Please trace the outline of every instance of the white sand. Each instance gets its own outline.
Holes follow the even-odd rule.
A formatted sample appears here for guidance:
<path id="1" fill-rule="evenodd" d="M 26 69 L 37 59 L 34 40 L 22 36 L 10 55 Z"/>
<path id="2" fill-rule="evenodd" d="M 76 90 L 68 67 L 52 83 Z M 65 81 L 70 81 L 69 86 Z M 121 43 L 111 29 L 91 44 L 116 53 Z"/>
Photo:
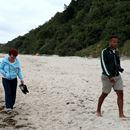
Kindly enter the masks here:
<path id="1" fill-rule="evenodd" d="M 116 95 L 113 90 L 105 101 L 102 108 L 103 113 L 103 117 L 96 117 L 95 112 L 99 95 L 101 94 L 102 86 L 100 78 L 101 74 L 101 70 L 100 63 L 99 59 L 91 59 L 75 57 L 41 56 L 25 56 L 21 55 L 19 58 L 21 62 L 25 83 L 26 83 L 30 92 L 28 95 L 24 95 L 18 87 L 16 106 L 15 104 L 15 109 L 18 113 L 11 117 L 11 116 L 0 113 L 0 126 L 1 130 L 5 129 L 6 130 L 16 129 L 27 130 L 130 130 L 130 118 L 123 120 L 118 118 L 118 109 L 116 101 Z M 126 116 L 130 116 L 130 60 L 128 59 L 122 60 L 122 66 L 126 69 L 122 76 L 125 85 L 124 90 L 125 97 L 124 98 L 124 111 Z M 16 121 L 14 127 L 10 126 L 7 122 L 8 118 Z M 1 83 L 0 105 L 3 103 L 3 88 Z M 8 125 L 4 128 L 3 124 Z"/>

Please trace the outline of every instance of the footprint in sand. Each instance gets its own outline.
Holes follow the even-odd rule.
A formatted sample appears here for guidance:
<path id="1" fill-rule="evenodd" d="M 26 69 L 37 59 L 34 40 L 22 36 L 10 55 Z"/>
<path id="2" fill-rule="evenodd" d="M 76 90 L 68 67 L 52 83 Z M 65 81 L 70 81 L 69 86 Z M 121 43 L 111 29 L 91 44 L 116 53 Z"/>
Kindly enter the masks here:
<path id="1" fill-rule="evenodd" d="M 24 116 L 19 114 L 19 112 L 15 111 L 11 112 L 13 113 L 8 114 L 2 109 L 0 112 L 0 128 L 4 129 L 8 127 L 12 127 L 14 129 L 18 129 L 22 128 L 25 129 L 25 128 L 30 129 L 34 129 L 36 128 L 32 127 L 32 124 L 28 122 L 28 118 L 27 118 Z M 27 117 L 27 114 L 26 115 Z"/>
<path id="2" fill-rule="evenodd" d="M 5 106 L 0 106 L 0 111 L 4 110 Z"/>
<path id="3" fill-rule="evenodd" d="M 3 119 L 3 122 L 7 124 L 7 126 L 15 127 L 15 126 L 17 122 L 16 120 L 12 119 L 12 117 L 5 117 L 7 118 Z"/>
<path id="4" fill-rule="evenodd" d="M 4 128 L 3 129 L 9 125 L 5 124 L 0 124 L 0 128 Z"/>

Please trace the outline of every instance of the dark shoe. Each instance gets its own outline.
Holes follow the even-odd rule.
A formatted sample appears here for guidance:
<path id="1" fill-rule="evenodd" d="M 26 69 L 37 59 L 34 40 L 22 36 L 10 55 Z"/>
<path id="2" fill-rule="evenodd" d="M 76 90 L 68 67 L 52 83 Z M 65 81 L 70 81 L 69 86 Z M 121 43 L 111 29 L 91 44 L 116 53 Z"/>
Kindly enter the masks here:
<path id="1" fill-rule="evenodd" d="M 26 85 L 22 84 L 19 85 L 19 86 L 22 92 L 25 94 L 29 93 L 29 92 Z"/>

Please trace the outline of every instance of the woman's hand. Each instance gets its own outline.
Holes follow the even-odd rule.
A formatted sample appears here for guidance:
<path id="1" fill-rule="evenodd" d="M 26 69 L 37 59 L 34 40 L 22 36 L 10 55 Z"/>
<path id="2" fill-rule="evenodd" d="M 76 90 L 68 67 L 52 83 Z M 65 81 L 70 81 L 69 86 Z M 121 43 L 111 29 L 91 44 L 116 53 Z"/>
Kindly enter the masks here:
<path id="1" fill-rule="evenodd" d="M 24 84 L 24 82 L 25 81 L 21 80 L 21 84 Z"/>

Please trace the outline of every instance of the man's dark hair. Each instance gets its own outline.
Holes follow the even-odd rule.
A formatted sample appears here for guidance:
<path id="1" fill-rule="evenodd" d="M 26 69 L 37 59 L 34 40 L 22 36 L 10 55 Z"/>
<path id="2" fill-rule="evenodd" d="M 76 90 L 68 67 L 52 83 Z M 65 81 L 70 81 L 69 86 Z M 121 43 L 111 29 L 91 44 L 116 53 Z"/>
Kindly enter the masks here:
<path id="1" fill-rule="evenodd" d="M 118 36 L 114 35 L 113 35 L 109 37 L 110 41 L 112 38 L 117 38 L 118 40 Z"/>

